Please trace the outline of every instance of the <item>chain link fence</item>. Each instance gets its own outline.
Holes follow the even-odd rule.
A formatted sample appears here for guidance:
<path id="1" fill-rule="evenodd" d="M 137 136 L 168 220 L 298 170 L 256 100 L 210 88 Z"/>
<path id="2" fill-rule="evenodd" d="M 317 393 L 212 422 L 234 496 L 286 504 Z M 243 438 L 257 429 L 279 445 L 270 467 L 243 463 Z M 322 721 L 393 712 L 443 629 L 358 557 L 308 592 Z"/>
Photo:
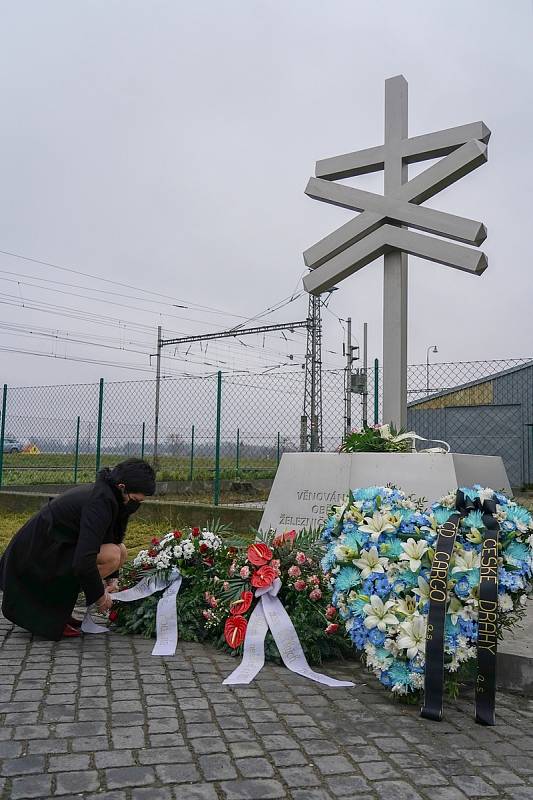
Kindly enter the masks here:
<path id="1" fill-rule="evenodd" d="M 303 370 L 262 374 L 226 374 L 203 377 L 162 378 L 160 385 L 156 452 L 155 439 L 156 380 L 5 388 L 1 421 L 0 485 L 4 488 L 40 488 L 91 481 L 99 468 L 134 455 L 156 461 L 158 479 L 167 495 L 199 502 L 229 502 L 266 499 L 282 453 L 303 450 L 301 436 L 305 376 Z M 448 440 L 455 451 L 503 455 L 514 486 L 530 483 L 531 441 L 533 370 L 528 359 L 412 365 L 408 369 L 409 427 L 428 438 Z M 346 374 L 342 369 L 322 373 L 322 449 L 333 452 L 340 446 L 346 425 Z M 381 370 L 377 359 L 368 371 L 366 395 L 351 393 L 351 427 L 361 426 L 365 404 L 368 424 L 381 422 Z"/>

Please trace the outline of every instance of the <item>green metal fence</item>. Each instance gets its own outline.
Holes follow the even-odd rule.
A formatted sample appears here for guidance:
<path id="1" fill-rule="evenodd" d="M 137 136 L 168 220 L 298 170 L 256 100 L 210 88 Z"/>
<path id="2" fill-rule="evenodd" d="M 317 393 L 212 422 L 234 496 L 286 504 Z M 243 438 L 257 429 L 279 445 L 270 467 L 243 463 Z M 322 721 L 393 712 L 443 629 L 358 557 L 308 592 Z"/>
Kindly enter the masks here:
<path id="1" fill-rule="evenodd" d="M 210 376 L 161 379 L 160 389 L 157 475 L 168 495 L 190 501 L 221 503 L 264 500 L 283 453 L 299 451 L 305 377 L 302 371 L 242 375 L 218 373 Z M 74 484 L 93 480 L 99 469 L 131 456 L 154 458 L 155 381 L 107 382 L 102 379 L 96 384 L 20 387 L 3 387 L 0 426 L 0 486 L 5 489 Z M 410 366 L 408 374 L 409 401 L 415 401 L 525 363 L 528 359 Z M 339 447 L 344 431 L 345 403 L 345 376 L 342 370 L 322 373 L 323 418 L 323 450 L 332 451 Z M 369 419 L 381 423 L 381 371 L 377 358 L 368 376 Z M 352 398 L 352 426 L 359 427 L 362 419 L 362 396 L 354 394 Z"/>

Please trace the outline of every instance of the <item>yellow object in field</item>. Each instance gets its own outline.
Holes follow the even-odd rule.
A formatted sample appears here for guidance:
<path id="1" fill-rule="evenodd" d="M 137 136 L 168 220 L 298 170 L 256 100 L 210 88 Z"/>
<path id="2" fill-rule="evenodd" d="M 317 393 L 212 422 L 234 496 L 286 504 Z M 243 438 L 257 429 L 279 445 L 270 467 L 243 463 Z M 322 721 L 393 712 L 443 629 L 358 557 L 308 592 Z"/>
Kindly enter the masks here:
<path id="1" fill-rule="evenodd" d="M 38 448 L 35 444 L 28 444 L 22 451 L 23 453 L 28 454 L 40 454 L 41 451 Z"/>

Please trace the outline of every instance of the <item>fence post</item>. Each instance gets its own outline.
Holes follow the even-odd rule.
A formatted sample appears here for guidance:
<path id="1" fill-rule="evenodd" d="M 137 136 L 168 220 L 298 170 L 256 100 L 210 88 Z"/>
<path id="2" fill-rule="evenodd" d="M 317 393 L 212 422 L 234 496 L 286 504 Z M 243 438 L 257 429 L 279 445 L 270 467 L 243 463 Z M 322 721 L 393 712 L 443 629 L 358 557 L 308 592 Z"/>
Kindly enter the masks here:
<path id="1" fill-rule="evenodd" d="M 1 419 L 0 426 L 0 488 L 2 488 L 3 482 L 3 468 L 4 452 L 5 430 L 5 424 L 7 401 L 7 384 L 4 384 L 3 390 L 2 409 Z"/>
<path id="2" fill-rule="evenodd" d="M 222 379 L 222 372 L 218 370 L 217 379 L 217 398 L 216 421 L 215 461 L 214 490 L 214 505 L 218 506 L 220 498 L 220 444 L 221 422 Z"/>
<path id="3" fill-rule="evenodd" d="M 141 449 L 141 459 L 144 459 L 145 445 L 145 422 L 143 422 L 142 424 L 142 428 Z"/>
<path id="4" fill-rule="evenodd" d="M 104 379 L 101 377 L 99 385 L 99 400 L 98 417 L 97 432 L 96 455 L 95 471 L 97 475 L 100 469 L 101 453 L 102 420 L 103 418 L 103 405 L 104 383 Z"/>
<path id="5" fill-rule="evenodd" d="M 236 476 L 238 477 L 240 466 L 240 430 L 238 427 L 237 431 L 236 448 Z"/>
<path id="6" fill-rule="evenodd" d="M 74 466 L 74 470 L 73 481 L 75 485 L 77 482 L 78 475 L 79 455 L 79 450 L 80 428 L 80 416 L 77 417 L 76 432 L 75 457 Z"/>
<path id="7" fill-rule="evenodd" d="M 280 460 L 280 451 L 281 447 L 280 436 L 280 432 L 278 432 L 277 435 L 277 466 L 279 466 Z"/>
<path id="8" fill-rule="evenodd" d="M 191 431 L 191 443 L 190 458 L 189 481 L 193 482 L 194 460 L 195 434 L 195 426 L 193 423 Z"/>
<path id="9" fill-rule="evenodd" d="M 379 361 L 376 357 L 374 360 L 374 423 L 376 426 L 379 422 Z"/>

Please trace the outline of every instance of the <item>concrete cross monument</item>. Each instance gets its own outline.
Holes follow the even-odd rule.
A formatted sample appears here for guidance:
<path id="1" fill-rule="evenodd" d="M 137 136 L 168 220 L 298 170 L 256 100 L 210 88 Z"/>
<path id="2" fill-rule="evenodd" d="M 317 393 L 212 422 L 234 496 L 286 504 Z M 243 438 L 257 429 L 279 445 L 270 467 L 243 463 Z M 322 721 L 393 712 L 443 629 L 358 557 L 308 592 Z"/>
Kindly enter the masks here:
<path id="1" fill-rule="evenodd" d="M 402 75 L 385 81 L 385 136 L 384 145 L 319 161 L 305 192 L 311 197 L 362 213 L 304 252 L 304 258 L 311 271 L 304 279 L 305 290 L 318 295 L 380 256 L 384 254 L 384 404 L 383 421 L 405 427 L 407 406 L 407 257 L 409 253 L 480 276 L 488 264 L 484 254 L 468 245 L 478 246 L 487 238 L 484 224 L 419 205 L 487 161 L 488 128 L 480 122 L 410 138 L 407 133 L 407 84 Z M 431 502 L 459 486 L 479 484 L 511 490 L 501 457 L 450 453 L 301 453 L 283 453 L 260 525 L 261 530 L 307 529 L 321 526 L 331 506 L 341 503 L 349 488 L 393 484 Z M 384 169 L 384 195 L 380 195 L 347 186 L 335 180 Z M 442 159 L 408 181 L 408 163 L 438 158 Z"/>
<path id="2" fill-rule="evenodd" d="M 487 258 L 482 252 L 455 242 L 478 246 L 486 239 L 486 228 L 482 223 L 419 205 L 487 161 L 490 131 L 482 121 L 408 138 L 408 83 L 401 74 L 385 81 L 385 132 L 383 145 L 317 161 L 315 177 L 309 180 L 305 193 L 315 199 L 360 212 L 356 217 L 305 251 L 303 259 L 311 271 L 303 280 L 305 289 L 312 294 L 321 294 L 378 257 L 384 255 L 383 358 L 383 420 L 404 428 L 407 418 L 407 253 L 480 276 L 487 266 Z M 380 170 L 384 170 L 384 194 L 380 195 L 354 188 L 334 181 Z M 408 181 L 408 164 L 440 157 L 440 161 Z M 412 232 L 410 228 L 455 240 L 450 242 L 420 233 Z"/>

